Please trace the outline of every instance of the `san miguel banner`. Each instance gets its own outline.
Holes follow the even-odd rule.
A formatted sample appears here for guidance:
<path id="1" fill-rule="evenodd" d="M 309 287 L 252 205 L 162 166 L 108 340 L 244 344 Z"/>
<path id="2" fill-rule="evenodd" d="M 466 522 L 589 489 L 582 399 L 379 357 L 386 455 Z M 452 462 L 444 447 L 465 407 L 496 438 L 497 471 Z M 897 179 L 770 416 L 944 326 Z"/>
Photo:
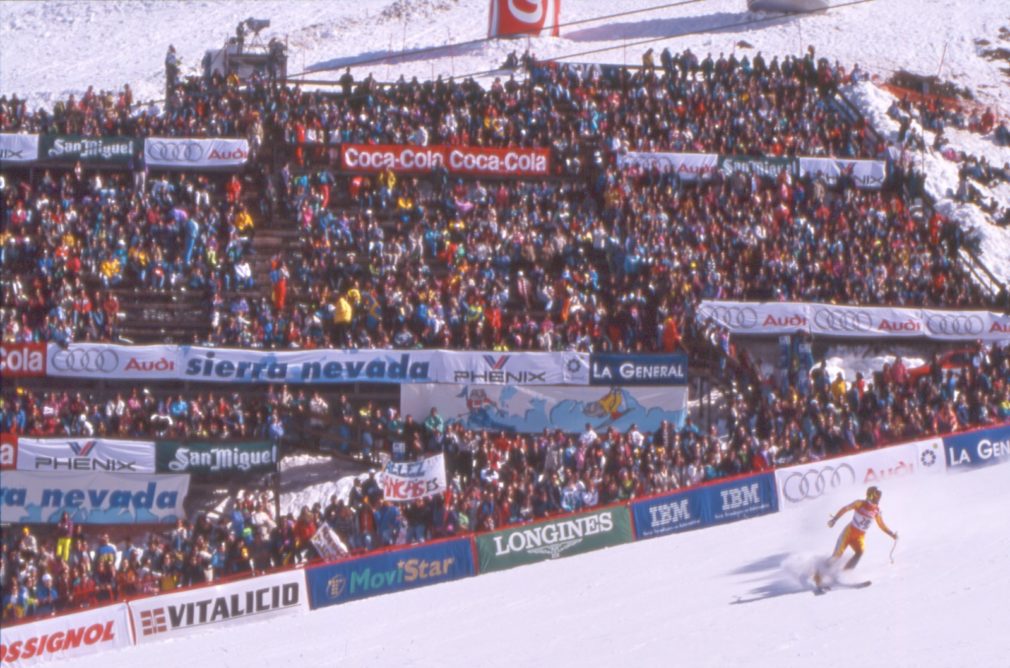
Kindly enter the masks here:
<path id="1" fill-rule="evenodd" d="M 47 368 L 46 361 L 46 343 L 1 343 L 0 348 L 0 377 L 5 378 L 41 377 L 46 375 Z"/>
<path id="2" fill-rule="evenodd" d="M 191 442 L 169 441 L 156 441 L 156 470 L 160 473 L 188 473 L 205 477 L 210 476 L 228 477 L 237 474 L 276 472 L 279 459 L 278 446 L 270 441 L 235 442 L 217 441 L 199 441 Z"/>
<path id="3" fill-rule="evenodd" d="M 575 555 L 633 541 L 633 535 L 631 521 L 627 506 L 617 505 L 597 510 L 476 535 L 480 573 L 485 573 L 567 556 Z"/>
<path id="4" fill-rule="evenodd" d="M 594 353 L 590 359 L 590 385 L 686 385 L 688 381 L 688 361 L 686 354 L 660 354 L 648 355 L 640 354 Z"/>
<path id="5" fill-rule="evenodd" d="M 391 462 L 387 463 L 381 477 L 384 494 L 383 498 L 395 503 L 404 503 L 444 493 L 447 489 L 444 456 L 439 454 L 411 462 Z"/>
<path id="6" fill-rule="evenodd" d="M 598 431 L 613 428 L 624 433 L 634 425 L 643 432 L 655 431 L 664 420 L 678 427 L 683 425 L 686 417 L 688 386 L 647 386 L 614 384 L 605 386 L 426 385 L 402 385 L 400 396 L 401 413 L 421 422 L 428 416 L 433 407 L 448 424 L 461 424 L 468 429 L 484 429 L 517 433 L 541 433 L 546 429 L 576 434 L 584 431 L 587 423 Z"/>
<path id="7" fill-rule="evenodd" d="M 441 583 L 475 575 L 475 568 L 470 540 L 466 537 L 427 543 L 416 547 L 393 550 L 309 568 L 305 572 L 312 610 L 376 595 Z"/>
<path id="8" fill-rule="evenodd" d="M 169 167 L 177 169 L 202 169 L 224 167 L 237 167 L 245 164 L 249 156 L 249 145 L 247 139 L 235 138 L 220 138 L 208 139 L 152 137 L 144 139 L 144 152 L 145 164 L 150 167 Z"/>
<path id="9" fill-rule="evenodd" d="M 1001 463 L 1010 463 L 1010 424 L 1005 424 L 997 427 L 955 434 L 943 437 L 943 442 L 946 449 L 949 470 L 961 470 Z"/>
<path id="10" fill-rule="evenodd" d="M 0 164 L 17 163 L 31 163 L 38 160 L 39 144 L 39 134 L 24 134 L 0 133 Z"/>
<path id="11" fill-rule="evenodd" d="M 775 179 L 784 171 L 794 176 L 799 175 L 799 163 L 797 158 L 741 156 L 724 156 L 720 155 L 718 159 L 718 168 L 726 177 L 741 173 Z"/>
<path id="12" fill-rule="evenodd" d="M 98 438 L 76 438 L 70 437 L 38 439 L 21 437 L 17 441 L 17 470 L 39 472 L 74 472 L 155 473 L 155 444 L 151 441 L 138 441 Z"/>
<path id="13" fill-rule="evenodd" d="M 46 662 L 76 658 L 117 648 L 133 646 L 127 603 L 117 603 L 94 609 L 42 619 L 29 623 L 15 625 L 4 623 L 0 629 L 0 664 L 7 666 L 32 666 Z"/>
<path id="14" fill-rule="evenodd" d="M 341 167 L 345 170 L 357 172 L 376 173 L 389 169 L 396 173 L 415 174 L 427 174 L 442 166 L 450 173 L 477 176 L 505 176 L 524 177 L 545 176 L 550 173 L 550 150 L 539 148 L 496 148 L 456 146 L 373 145 L 361 144 L 344 144 L 341 148 Z"/>
<path id="15" fill-rule="evenodd" d="M 545 34 L 555 37 L 559 36 L 561 0 L 491 0 L 490 7 L 488 38 L 521 35 L 539 36 Z"/>
<path id="16" fill-rule="evenodd" d="M 987 311 L 947 311 L 891 307 L 849 306 L 793 302 L 759 302 L 703 301 L 698 308 L 697 317 L 699 323 L 711 319 L 737 335 L 774 335 L 807 332 L 815 335 L 848 338 L 880 338 L 884 337 L 960 341 L 966 340 L 1003 341 L 1010 340 L 1010 315 Z"/>
<path id="17" fill-rule="evenodd" d="M 435 382 L 498 385 L 586 385 L 589 381 L 589 355 L 585 353 L 564 352 L 498 353 L 440 351 L 434 375 Z"/>
<path id="18" fill-rule="evenodd" d="M 275 618 L 284 615 L 309 612 L 309 605 L 303 570 L 291 570 L 225 584 L 202 587 L 133 600 L 129 604 L 129 611 L 136 634 L 137 643 L 142 644 L 183 637 L 212 629 Z"/>
<path id="19" fill-rule="evenodd" d="M 107 164 L 127 166 L 138 153 L 138 139 L 126 137 L 89 137 L 58 135 L 40 135 L 39 156 L 40 161 L 73 164 L 79 161 L 88 165 Z"/>
<path id="20" fill-rule="evenodd" d="M 43 473 L 14 470 L 4 472 L 0 498 L 0 523 L 56 523 L 64 511 L 69 512 L 75 522 L 85 524 L 116 524 L 169 523 L 185 517 L 183 505 L 189 486 L 189 475 L 157 475 L 65 472 Z"/>

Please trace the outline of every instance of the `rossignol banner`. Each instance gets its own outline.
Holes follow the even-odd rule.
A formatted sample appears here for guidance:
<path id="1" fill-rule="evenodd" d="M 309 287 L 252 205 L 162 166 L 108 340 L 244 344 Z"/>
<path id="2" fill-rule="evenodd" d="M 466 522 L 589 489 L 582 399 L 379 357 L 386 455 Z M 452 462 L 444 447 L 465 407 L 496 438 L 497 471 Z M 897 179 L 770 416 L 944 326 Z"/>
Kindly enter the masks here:
<path id="1" fill-rule="evenodd" d="M 701 486 L 683 491 L 633 502 L 631 508 L 635 523 L 636 538 L 641 539 L 745 519 L 778 511 L 778 504 L 774 474 L 766 473 Z"/>
<path id="2" fill-rule="evenodd" d="M 688 381 L 688 360 L 685 354 L 665 354 L 643 355 L 608 353 L 593 353 L 590 359 L 590 385 L 686 385 Z"/>
<path id="3" fill-rule="evenodd" d="M 384 494 L 383 498 L 395 503 L 404 503 L 444 493 L 446 489 L 446 480 L 444 454 L 440 454 L 411 462 L 387 462 L 381 477 Z"/>
<path id="4" fill-rule="evenodd" d="M 0 489 L 0 523 L 57 523 L 65 510 L 77 524 L 122 524 L 169 523 L 185 517 L 183 504 L 188 491 L 189 475 L 158 475 L 67 472 L 41 473 L 15 470 L 4 472 Z"/>
<path id="5" fill-rule="evenodd" d="M 675 172 L 680 180 L 686 183 L 709 180 L 719 168 L 719 156 L 715 154 L 653 152 L 652 152 L 629 152 L 617 155 L 617 163 L 620 168 L 637 167 L 647 171 L 656 170 L 662 173 L 669 171 Z"/>
<path id="6" fill-rule="evenodd" d="M 0 348 L 0 377 L 5 378 L 37 377 L 46 376 L 46 343 L 1 343 Z"/>
<path id="7" fill-rule="evenodd" d="M 344 144 L 341 148 L 341 169 L 357 172 L 376 173 L 389 169 L 396 173 L 427 174 L 441 166 L 452 174 L 463 174 L 475 176 L 505 176 L 526 177 L 545 176 L 550 174 L 550 150 L 538 148 L 493 148 L 483 147 Z"/>
<path id="8" fill-rule="evenodd" d="M 585 353 L 563 352 L 542 352 L 505 354 L 493 353 L 439 351 L 435 374 L 435 382 L 489 385 L 585 385 L 589 383 L 589 355 Z"/>
<path id="9" fill-rule="evenodd" d="M 158 441 L 156 445 L 156 470 L 160 473 L 187 473 L 207 477 L 211 476 L 228 477 L 236 474 L 257 473 L 268 473 L 276 471 L 279 458 L 277 445 L 269 441 L 234 442 L 220 441 L 198 441 L 194 442 Z"/>
<path id="10" fill-rule="evenodd" d="M 21 437 L 17 440 L 18 460 L 18 470 L 40 472 L 82 472 L 155 473 L 155 444 L 151 441 L 138 441 L 98 438 L 78 438 L 68 437 L 40 439 Z"/>
<path id="11" fill-rule="evenodd" d="M 986 311 L 946 311 L 889 307 L 842 306 L 794 302 L 757 302 L 703 301 L 698 308 L 697 318 L 700 323 L 709 319 L 729 329 L 732 334 L 772 335 L 808 332 L 815 335 L 850 338 L 918 338 L 934 340 L 970 340 L 999 341 L 1010 340 L 1010 315 Z"/>
<path id="12" fill-rule="evenodd" d="M 470 539 L 460 538 L 424 544 L 416 547 L 393 550 L 367 556 L 309 568 L 305 572 L 312 610 L 372 596 L 454 580 L 475 575 L 475 571 Z"/>
<path id="13" fill-rule="evenodd" d="M 247 139 L 235 138 L 220 138 L 208 139 L 152 137 L 144 139 L 144 155 L 146 165 L 150 167 L 170 167 L 178 169 L 201 169 L 223 167 L 237 167 L 245 164 L 249 156 L 249 145 Z"/>
<path id="14" fill-rule="evenodd" d="M 643 432 L 656 431 L 664 419 L 678 427 L 683 425 L 686 415 L 688 391 L 686 386 L 542 386 L 480 385 L 402 385 L 400 396 L 401 413 L 422 423 L 434 408 L 448 424 L 461 423 L 466 429 L 484 429 L 523 433 L 541 433 L 545 429 L 559 429 L 567 433 L 582 433 L 587 423 L 598 431 L 613 428 L 624 433 L 634 425 Z"/>
<path id="15" fill-rule="evenodd" d="M 521 35 L 541 36 L 547 34 L 554 37 L 559 37 L 561 0 L 490 0 L 488 38 Z"/>
<path id="16" fill-rule="evenodd" d="M 950 435 L 942 438 L 946 449 L 948 468 L 953 471 L 959 471 L 976 467 L 1010 462 L 1010 423 L 997 427 Z"/>
<path id="17" fill-rule="evenodd" d="M 71 164 L 78 162 L 87 165 L 109 164 L 127 166 L 133 157 L 138 154 L 138 139 L 126 137 L 89 137 L 58 135 L 41 135 L 39 145 L 39 160 L 46 162 L 57 162 Z"/>
<path id="18" fill-rule="evenodd" d="M 39 146 L 39 135 L 33 134 L 0 133 L 0 164 L 17 163 L 29 163 L 37 161 Z"/>
<path id="19" fill-rule="evenodd" d="M 128 608 L 126 603 L 118 603 L 90 610 L 43 619 L 34 622 L 17 625 L 3 624 L 0 628 L 0 664 L 7 666 L 32 666 L 47 662 L 80 657 L 105 651 L 111 649 L 132 646 Z"/>
<path id="20" fill-rule="evenodd" d="M 303 613 L 309 610 L 304 574 L 301 570 L 292 570 L 220 585 L 203 587 L 130 601 L 129 608 L 136 635 L 137 645 L 183 637 L 199 632 L 296 613 Z"/>
<path id="21" fill-rule="evenodd" d="M 632 527 L 628 508 L 621 504 L 602 509 L 476 535 L 480 573 L 492 572 L 541 561 L 574 555 L 633 541 Z"/>
<path id="22" fill-rule="evenodd" d="M 803 507 L 810 502 L 820 503 L 825 500 L 840 502 L 846 497 L 861 498 L 866 487 L 902 477 L 945 473 L 943 441 L 937 437 L 869 451 L 863 453 L 783 468 L 775 470 L 775 480 L 779 493 L 780 509 L 784 510 Z"/>

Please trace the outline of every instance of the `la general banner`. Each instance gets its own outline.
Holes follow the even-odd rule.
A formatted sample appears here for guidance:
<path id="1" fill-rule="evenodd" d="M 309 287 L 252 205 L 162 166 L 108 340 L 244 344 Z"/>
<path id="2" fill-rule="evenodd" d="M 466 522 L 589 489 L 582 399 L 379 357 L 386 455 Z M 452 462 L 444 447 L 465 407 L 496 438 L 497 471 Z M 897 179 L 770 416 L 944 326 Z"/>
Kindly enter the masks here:
<path id="1" fill-rule="evenodd" d="M 943 440 L 946 451 L 949 470 L 958 471 L 977 467 L 1010 462 L 1010 423 L 1000 426 L 945 436 Z"/>
<path id="2" fill-rule="evenodd" d="M 270 441 L 245 441 L 241 442 L 219 441 L 157 441 L 155 445 L 156 451 L 156 468 L 159 473 L 186 473 L 204 477 L 228 477 L 238 474 L 272 473 L 276 471 L 279 459 L 278 446 Z"/>
<path id="3" fill-rule="evenodd" d="M 424 544 L 416 547 L 393 550 L 309 568 L 305 570 L 312 610 L 376 595 L 425 586 L 472 576 L 475 572 L 471 543 L 468 538 L 458 538 Z"/>
<path id="4" fill-rule="evenodd" d="M 448 424 L 461 424 L 468 429 L 498 430 L 513 433 L 541 433 L 545 429 L 559 429 L 567 433 L 582 433 L 587 423 L 597 431 L 613 428 L 624 433 L 634 425 L 643 432 L 656 431 L 665 419 L 680 428 L 686 419 L 688 392 L 687 386 L 644 387 L 640 386 L 546 386 L 444 385 L 401 385 L 401 413 L 423 422 L 433 407 Z"/>
<path id="5" fill-rule="evenodd" d="M 84 524 L 137 524 L 170 523 L 185 517 L 183 505 L 189 488 L 189 475 L 150 475 L 140 474 L 120 475 L 102 472 L 47 472 L 5 471 L 0 488 L 0 522 L 19 524 L 57 523 L 64 512 L 68 512 L 75 523 Z"/>
<path id="6" fill-rule="evenodd" d="M 688 359 L 686 354 L 648 354 L 595 353 L 590 356 L 590 385 L 686 385 L 688 381 Z"/>
<path id="7" fill-rule="evenodd" d="M 711 483 L 690 489 L 636 501 L 631 504 L 631 511 L 634 517 L 636 538 L 642 539 L 745 519 L 778 511 L 778 503 L 774 474 L 764 473 L 725 481 Z"/>
<path id="8" fill-rule="evenodd" d="M 527 564 L 580 554 L 633 541 L 633 532 L 628 508 L 623 505 L 616 505 L 589 512 L 580 513 L 477 535 L 476 539 L 480 573 L 503 570 Z"/>

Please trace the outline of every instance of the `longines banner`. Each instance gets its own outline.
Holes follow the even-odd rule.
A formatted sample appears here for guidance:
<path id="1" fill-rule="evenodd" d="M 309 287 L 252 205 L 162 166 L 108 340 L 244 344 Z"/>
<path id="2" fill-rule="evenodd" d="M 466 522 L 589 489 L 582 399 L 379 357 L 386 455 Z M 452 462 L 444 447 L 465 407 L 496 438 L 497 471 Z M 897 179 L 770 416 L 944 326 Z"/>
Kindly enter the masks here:
<path id="1" fill-rule="evenodd" d="M 144 140 L 144 153 L 146 166 L 155 167 L 170 167 L 178 169 L 197 169 L 241 166 L 247 162 L 249 154 L 249 147 L 247 139 L 233 138 L 221 138 L 209 139 L 152 137 Z"/>
<path id="2" fill-rule="evenodd" d="M 729 329 L 732 334 L 774 335 L 807 332 L 816 335 L 849 338 L 918 338 L 936 340 L 966 340 L 1001 341 L 1010 340 L 1010 315 L 987 311 L 947 311 L 890 307 L 838 306 L 827 304 L 788 302 L 757 302 L 703 301 L 699 307 L 697 317 L 700 323 L 710 319 Z"/>

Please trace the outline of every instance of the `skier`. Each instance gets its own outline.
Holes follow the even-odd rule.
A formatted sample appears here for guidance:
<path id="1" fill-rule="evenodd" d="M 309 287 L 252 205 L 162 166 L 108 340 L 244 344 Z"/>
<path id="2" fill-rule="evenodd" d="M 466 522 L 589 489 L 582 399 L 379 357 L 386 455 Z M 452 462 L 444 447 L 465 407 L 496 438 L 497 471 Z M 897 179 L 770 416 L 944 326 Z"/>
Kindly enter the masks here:
<path id="1" fill-rule="evenodd" d="M 865 500 L 857 500 L 845 506 L 832 516 L 828 522 L 828 528 L 833 527 L 839 518 L 849 511 L 854 511 L 853 518 L 840 535 L 833 554 L 828 563 L 829 570 L 840 559 L 847 547 L 851 547 L 854 554 L 844 566 L 844 570 L 851 570 L 857 565 L 865 549 L 865 534 L 873 521 L 887 534 L 896 541 L 899 535 L 887 527 L 884 521 L 878 505 L 882 494 L 878 487 L 872 486 L 867 489 Z M 821 590 L 823 577 L 819 569 L 814 575 L 815 584 Z"/>

